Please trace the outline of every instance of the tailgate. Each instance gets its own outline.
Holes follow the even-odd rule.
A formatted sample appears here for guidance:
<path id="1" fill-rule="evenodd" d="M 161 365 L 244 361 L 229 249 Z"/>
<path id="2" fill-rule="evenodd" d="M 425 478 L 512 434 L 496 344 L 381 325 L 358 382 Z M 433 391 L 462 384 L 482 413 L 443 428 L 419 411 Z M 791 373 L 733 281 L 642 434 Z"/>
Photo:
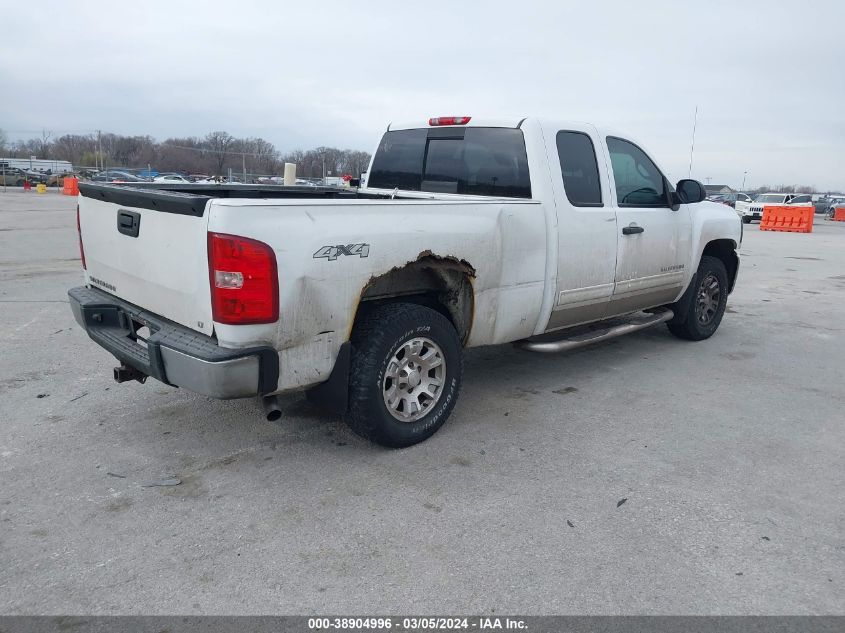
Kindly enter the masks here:
<path id="1" fill-rule="evenodd" d="M 207 214 L 205 208 L 208 198 L 168 192 L 135 190 L 130 188 L 80 185 L 79 211 L 81 232 L 86 263 L 86 283 L 142 308 L 199 332 L 211 334 L 213 329 L 207 258 Z"/>

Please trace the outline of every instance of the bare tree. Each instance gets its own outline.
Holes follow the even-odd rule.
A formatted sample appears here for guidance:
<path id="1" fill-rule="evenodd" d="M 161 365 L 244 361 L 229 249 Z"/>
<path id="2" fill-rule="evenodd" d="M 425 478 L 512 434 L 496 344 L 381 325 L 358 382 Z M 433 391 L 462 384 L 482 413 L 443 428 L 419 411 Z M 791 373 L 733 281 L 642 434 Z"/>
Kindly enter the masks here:
<path id="1" fill-rule="evenodd" d="M 204 142 L 194 136 L 185 138 L 170 138 L 157 146 L 158 156 L 156 161 L 158 169 L 165 171 L 184 171 L 188 173 L 209 174 L 214 170 L 214 156 L 205 149 Z"/>
<path id="2" fill-rule="evenodd" d="M 52 144 L 52 152 L 55 159 L 66 160 L 74 164 L 93 164 L 95 161 L 94 155 L 96 151 L 96 143 L 94 135 L 79 135 L 69 134 L 58 137 Z M 86 154 L 90 154 L 89 160 L 85 161 Z"/>
<path id="3" fill-rule="evenodd" d="M 216 175 L 223 175 L 223 169 L 226 162 L 226 155 L 232 144 L 237 139 L 224 131 L 216 131 L 208 134 L 204 139 L 204 146 L 215 155 L 214 157 L 216 169 Z"/>
<path id="4" fill-rule="evenodd" d="M 362 151 L 348 150 L 344 150 L 344 167 L 343 171 L 357 178 L 367 170 L 372 156 L 368 152 Z"/>
<path id="5" fill-rule="evenodd" d="M 298 175 L 306 177 L 338 176 L 348 174 L 356 177 L 367 168 L 370 158 L 368 152 L 324 146 L 309 150 L 295 149 L 282 155 L 272 143 L 260 137 L 236 138 L 224 131 L 211 132 L 204 137 L 169 138 L 159 143 L 149 136 L 130 136 L 108 133 L 84 135 L 67 134 L 54 138 L 52 131 L 44 130 L 39 137 L 23 141 L 10 142 L 5 134 L 0 130 L 0 151 L 14 157 L 38 156 L 66 160 L 81 166 L 93 166 L 98 160 L 97 152 L 102 148 L 104 165 L 128 168 L 146 168 L 148 164 L 161 171 L 223 175 L 228 167 L 239 173 L 245 166 L 250 175 L 281 175 L 284 162 L 296 163 Z"/>
<path id="6" fill-rule="evenodd" d="M 37 150 L 36 155 L 40 158 L 44 159 L 49 158 L 50 150 L 50 139 L 52 136 L 52 131 L 42 130 L 41 138 L 37 140 L 36 146 Z"/>

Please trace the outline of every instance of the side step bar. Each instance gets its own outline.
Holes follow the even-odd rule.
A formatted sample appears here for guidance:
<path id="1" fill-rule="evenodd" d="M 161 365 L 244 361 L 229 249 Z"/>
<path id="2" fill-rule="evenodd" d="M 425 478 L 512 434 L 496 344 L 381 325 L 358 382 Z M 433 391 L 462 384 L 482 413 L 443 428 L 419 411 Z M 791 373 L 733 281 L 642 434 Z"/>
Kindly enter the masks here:
<path id="1" fill-rule="evenodd" d="M 571 337 L 554 340 L 548 340 L 548 335 L 542 335 L 546 340 L 535 340 L 527 339 L 515 342 L 514 345 L 522 349 L 535 352 L 552 353 L 575 349 L 635 332 L 672 319 L 674 315 L 672 309 L 664 308 L 642 317 L 636 318 L 624 323 L 577 334 Z"/>

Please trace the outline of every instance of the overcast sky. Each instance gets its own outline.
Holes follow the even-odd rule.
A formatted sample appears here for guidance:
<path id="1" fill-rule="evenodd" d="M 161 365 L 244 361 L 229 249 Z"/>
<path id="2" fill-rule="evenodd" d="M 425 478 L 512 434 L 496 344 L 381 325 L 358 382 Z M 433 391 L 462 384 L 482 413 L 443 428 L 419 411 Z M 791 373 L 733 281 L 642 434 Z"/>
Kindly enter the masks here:
<path id="1" fill-rule="evenodd" d="M 538 116 L 581 120 L 612 126 L 637 137 L 674 180 L 687 176 L 694 109 L 699 106 L 692 177 L 739 187 L 747 169 L 747 186 L 809 183 L 820 189 L 845 189 L 845 1 L 649 1 L 391 2 L 214 2 L 41 2 L 25 9 L 19 2 L 0 0 L 0 126 L 12 140 L 39 135 L 41 130 L 84 133 L 99 129 L 124 134 L 149 134 L 159 139 L 225 130 L 236 136 L 262 136 L 283 150 L 328 145 L 371 151 L 388 121 L 425 120 L 431 115 Z"/>

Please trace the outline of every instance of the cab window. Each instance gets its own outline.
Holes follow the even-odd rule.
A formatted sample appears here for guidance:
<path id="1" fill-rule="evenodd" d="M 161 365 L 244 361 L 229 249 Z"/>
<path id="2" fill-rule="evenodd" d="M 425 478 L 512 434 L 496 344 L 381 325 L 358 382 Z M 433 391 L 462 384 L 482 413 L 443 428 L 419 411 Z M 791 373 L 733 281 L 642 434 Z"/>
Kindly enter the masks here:
<path id="1" fill-rule="evenodd" d="M 455 127 L 445 127 L 390 131 L 385 133 L 373 160 L 372 168 L 368 178 L 368 186 L 374 188 L 395 188 L 412 191 L 521 198 L 531 198 L 531 190 L 526 148 L 522 130 L 509 128 Z"/>
<path id="2" fill-rule="evenodd" d="M 562 177 L 567 198 L 572 205 L 578 207 L 603 207 L 600 179 L 595 150 L 591 139 L 586 133 L 572 131 L 558 131 L 556 139 Z"/>
<path id="3" fill-rule="evenodd" d="M 663 175 L 652 161 L 639 147 L 628 141 L 614 137 L 607 137 L 607 143 L 610 155 L 616 190 L 617 202 L 620 207 L 668 207 L 666 181 Z"/>

